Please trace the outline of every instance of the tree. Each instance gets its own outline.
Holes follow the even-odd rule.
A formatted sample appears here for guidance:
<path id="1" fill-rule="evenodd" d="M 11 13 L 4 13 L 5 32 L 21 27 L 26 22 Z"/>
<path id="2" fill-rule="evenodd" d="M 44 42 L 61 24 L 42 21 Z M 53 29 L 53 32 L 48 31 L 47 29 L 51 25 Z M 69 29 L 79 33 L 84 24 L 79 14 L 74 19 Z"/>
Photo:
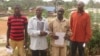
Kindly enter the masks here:
<path id="1" fill-rule="evenodd" d="M 89 0 L 87 7 L 93 8 L 95 4 L 93 0 Z"/>
<path id="2" fill-rule="evenodd" d="M 72 3 L 75 8 L 77 5 L 77 0 L 72 0 Z"/>

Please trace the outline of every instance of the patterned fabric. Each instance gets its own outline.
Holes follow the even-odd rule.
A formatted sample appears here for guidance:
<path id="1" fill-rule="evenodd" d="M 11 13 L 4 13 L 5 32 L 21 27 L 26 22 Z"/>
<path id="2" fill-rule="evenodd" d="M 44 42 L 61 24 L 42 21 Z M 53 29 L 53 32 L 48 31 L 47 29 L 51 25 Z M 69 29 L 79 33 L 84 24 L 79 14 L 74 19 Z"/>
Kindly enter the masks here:
<path id="1" fill-rule="evenodd" d="M 27 22 L 27 18 L 23 16 L 19 17 L 16 17 L 12 16 L 8 18 L 8 20 L 7 25 L 10 26 L 11 30 L 10 31 L 10 38 L 14 40 L 23 40 L 24 38 L 24 36 L 25 24 L 29 23 Z"/>

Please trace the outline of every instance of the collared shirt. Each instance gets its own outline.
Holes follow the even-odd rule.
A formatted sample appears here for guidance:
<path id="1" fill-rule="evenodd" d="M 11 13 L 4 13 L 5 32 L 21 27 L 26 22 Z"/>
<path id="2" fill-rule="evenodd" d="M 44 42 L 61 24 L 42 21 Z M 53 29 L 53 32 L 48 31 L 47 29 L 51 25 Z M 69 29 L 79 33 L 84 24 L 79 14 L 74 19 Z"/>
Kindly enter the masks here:
<path id="1" fill-rule="evenodd" d="M 41 37 L 39 36 L 40 34 L 40 30 L 41 32 L 40 28 L 37 28 L 41 26 L 40 22 L 41 24 L 41 22 L 45 24 L 43 24 L 44 26 L 42 30 L 48 33 L 48 24 L 45 18 L 43 18 L 43 16 L 41 21 L 39 20 L 38 19 L 35 15 L 34 17 L 30 18 L 28 24 L 28 33 L 30 37 L 30 48 L 33 50 L 44 50 L 48 48 L 47 40 L 46 36 Z"/>
<path id="2" fill-rule="evenodd" d="M 62 19 L 64 20 L 60 21 L 57 19 L 54 20 L 49 24 L 50 32 L 51 33 L 55 34 L 57 32 L 62 32 L 66 33 L 67 29 L 68 31 L 69 25 L 69 21 L 66 19 Z M 51 39 L 51 45 L 54 46 L 58 46 L 54 44 L 55 39 Z M 63 46 L 66 46 L 66 42 L 65 41 Z"/>
<path id="3" fill-rule="evenodd" d="M 91 27 L 90 22 L 90 18 L 89 14 L 88 14 L 85 12 L 80 13 L 76 11 L 72 13 L 71 16 L 70 24 L 72 32 L 73 33 L 71 39 L 72 41 L 83 42 L 88 42 L 89 41 L 92 34 L 91 33 Z"/>
<path id="4" fill-rule="evenodd" d="M 11 15 L 8 19 L 7 25 L 10 26 L 11 30 L 10 31 L 10 38 L 17 41 L 22 40 L 24 40 L 24 34 L 25 26 L 28 22 L 27 23 L 27 18 L 24 16 L 18 17 L 12 16 Z"/>

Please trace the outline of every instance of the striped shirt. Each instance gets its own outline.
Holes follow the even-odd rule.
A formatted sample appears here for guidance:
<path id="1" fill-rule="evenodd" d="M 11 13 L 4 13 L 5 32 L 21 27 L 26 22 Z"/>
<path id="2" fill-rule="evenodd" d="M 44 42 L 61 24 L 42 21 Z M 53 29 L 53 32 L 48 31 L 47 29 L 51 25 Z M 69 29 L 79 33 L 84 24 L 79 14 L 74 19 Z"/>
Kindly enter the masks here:
<path id="1" fill-rule="evenodd" d="M 19 17 L 10 16 L 8 19 L 8 23 L 7 21 L 8 27 L 10 25 L 11 30 L 10 28 L 10 38 L 14 40 L 23 40 L 24 38 L 24 36 L 25 24 L 27 24 L 27 18 L 23 16 Z"/>

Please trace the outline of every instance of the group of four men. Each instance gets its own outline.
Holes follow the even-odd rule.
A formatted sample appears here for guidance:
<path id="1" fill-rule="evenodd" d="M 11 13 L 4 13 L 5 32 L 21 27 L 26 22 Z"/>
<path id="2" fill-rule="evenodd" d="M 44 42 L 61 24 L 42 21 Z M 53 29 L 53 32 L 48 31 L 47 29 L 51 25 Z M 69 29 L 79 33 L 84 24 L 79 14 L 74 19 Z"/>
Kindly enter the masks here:
<path id="1" fill-rule="evenodd" d="M 37 7 L 36 10 L 36 16 L 30 18 L 28 22 L 27 19 L 27 18 L 21 14 L 21 11 L 19 6 L 16 6 L 14 9 L 14 15 L 9 17 L 8 19 L 7 26 L 8 24 L 7 37 L 7 43 L 6 47 L 9 48 L 9 46 L 11 46 L 13 50 L 13 56 L 17 56 L 15 54 L 15 49 L 17 46 L 19 51 L 18 51 L 20 56 L 25 56 L 24 51 L 24 44 L 26 47 L 27 38 L 29 34 L 30 38 L 30 47 L 32 54 L 32 56 L 47 56 L 47 53 L 48 45 L 46 36 L 49 35 L 50 37 L 51 53 L 52 56 L 67 56 L 67 46 L 66 48 L 67 43 L 66 40 L 70 40 L 71 50 L 71 56 L 75 56 L 76 54 L 77 47 L 79 51 L 79 56 L 84 56 L 84 49 L 83 44 L 88 42 L 90 40 L 91 34 L 91 32 L 90 17 L 84 10 L 84 4 L 83 2 L 79 2 L 77 5 L 77 11 L 73 11 L 75 12 L 71 13 L 70 22 L 63 17 L 64 13 L 64 9 L 63 8 L 59 8 L 57 11 L 57 16 L 53 21 L 48 24 L 48 21 L 43 17 L 42 16 L 43 9 L 41 7 Z M 57 43 L 54 43 L 59 39 L 60 41 L 60 37 L 64 41 L 62 45 L 57 45 Z M 62 34 L 61 35 L 61 36 L 58 35 Z M 63 35 L 64 33 L 64 37 Z"/>

